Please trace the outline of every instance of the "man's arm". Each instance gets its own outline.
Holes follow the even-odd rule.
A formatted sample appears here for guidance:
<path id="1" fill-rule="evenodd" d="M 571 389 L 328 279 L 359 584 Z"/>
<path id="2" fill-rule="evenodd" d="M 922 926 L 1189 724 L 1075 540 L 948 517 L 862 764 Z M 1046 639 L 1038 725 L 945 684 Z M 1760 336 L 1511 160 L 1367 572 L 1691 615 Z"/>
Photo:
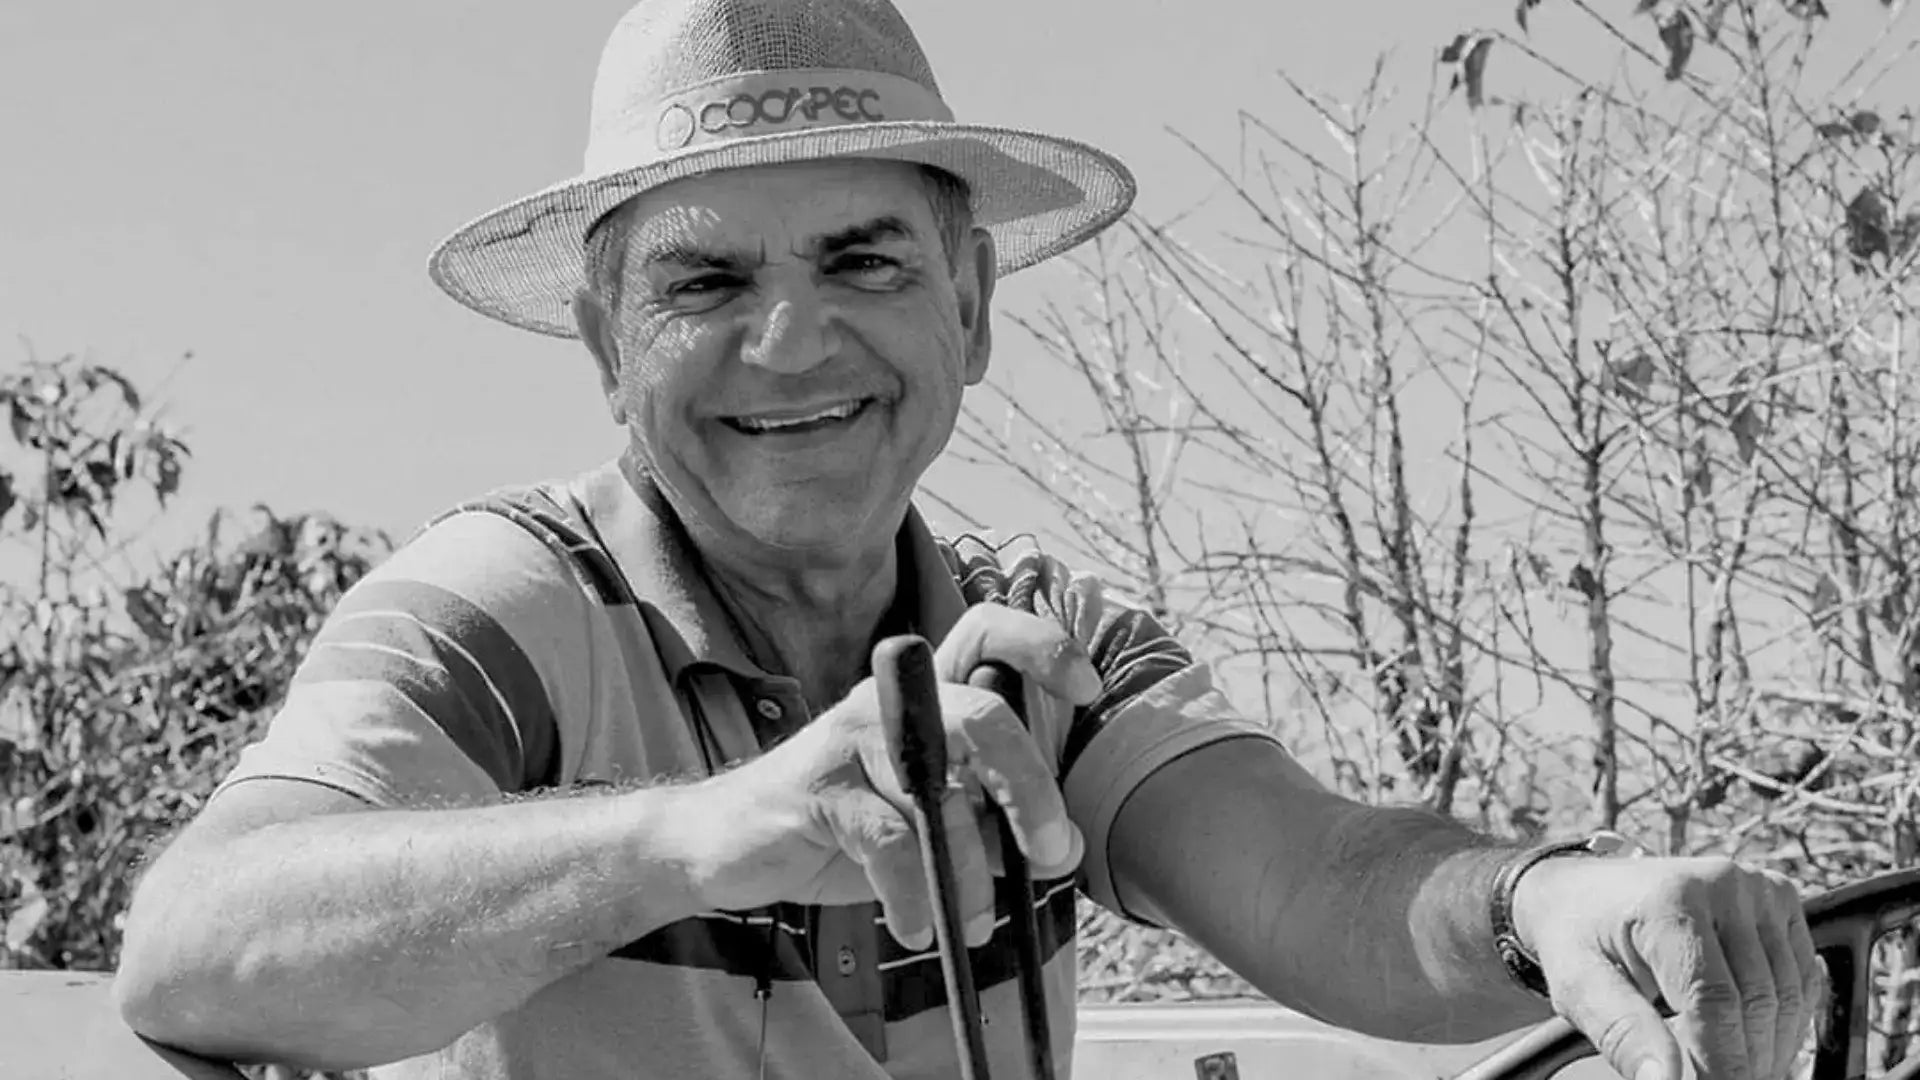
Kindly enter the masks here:
<path id="1" fill-rule="evenodd" d="M 1273 999 L 1326 1022 L 1379 1037 L 1420 1042 L 1473 1042 L 1547 1018 L 1548 1005 L 1511 981 L 1493 946 L 1488 907 L 1494 876 L 1512 851 L 1449 820 L 1420 810 L 1366 806 L 1325 790 L 1274 741 L 1245 737 L 1205 745 L 1155 770 L 1126 800 L 1115 821 L 1108 849 L 1119 897 L 1129 912 L 1180 929 Z"/>
<path id="2" fill-rule="evenodd" d="M 699 911 L 685 872 L 689 833 L 712 815 L 680 809 L 693 790 L 669 787 L 438 810 L 371 810 L 350 795 L 299 781 L 261 778 L 229 788 L 159 857 L 136 888 L 114 994 L 132 1028 L 160 1043 L 238 1061 L 263 1061 L 327 1069 L 359 1068 L 437 1050 L 477 1025 L 512 1009 L 549 983 L 658 927 Z"/>
<path id="3" fill-rule="evenodd" d="M 265 737 L 245 750 L 219 791 L 139 884 L 129 914 L 117 993 L 132 1026 L 157 1040 L 212 1054 L 316 1066 L 360 1066 L 435 1050 L 592 959 L 695 911 L 683 873 L 687 829 L 714 816 L 678 810 L 697 785 L 532 800 L 502 794 L 566 785 L 557 765 L 560 749 L 593 721 L 606 622 L 558 555 L 529 532 L 499 515 L 466 513 L 441 521 L 410 541 L 345 595 L 311 644 Z"/>

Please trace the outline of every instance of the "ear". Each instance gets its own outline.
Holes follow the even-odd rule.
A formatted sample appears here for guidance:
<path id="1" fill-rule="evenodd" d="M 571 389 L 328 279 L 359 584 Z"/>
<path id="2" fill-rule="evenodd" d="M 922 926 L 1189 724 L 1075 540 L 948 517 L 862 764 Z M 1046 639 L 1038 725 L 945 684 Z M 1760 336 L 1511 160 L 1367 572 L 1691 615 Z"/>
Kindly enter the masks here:
<path id="1" fill-rule="evenodd" d="M 604 395 L 613 421 L 625 427 L 625 410 L 620 398 L 619 351 L 614 335 L 614 318 L 601 297 L 592 289 L 583 286 L 574 294 L 573 309 L 579 336 L 594 358 Z"/>
<path id="2" fill-rule="evenodd" d="M 995 246 L 992 236 L 984 228 L 974 227 L 965 248 L 955 266 L 955 278 L 961 322 L 965 339 L 965 385 L 975 385 L 983 380 L 988 368 L 992 346 L 991 303 L 997 279 Z"/>

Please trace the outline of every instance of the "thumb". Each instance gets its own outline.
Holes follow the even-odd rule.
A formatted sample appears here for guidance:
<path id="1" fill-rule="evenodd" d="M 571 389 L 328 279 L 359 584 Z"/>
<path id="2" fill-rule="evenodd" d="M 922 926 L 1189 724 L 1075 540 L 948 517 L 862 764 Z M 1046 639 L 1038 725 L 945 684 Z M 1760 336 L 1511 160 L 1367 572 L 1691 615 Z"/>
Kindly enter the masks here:
<path id="1" fill-rule="evenodd" d="M 943 681 L 967 682 L 975 667 L 986 661 L 1002 662 L 1051 693 L 1077 705 L 1091 704 L 1102 691 L 1102 679 L 1085 650 L 1059 622 L 994 603 L 980 603 L 967 610 L 936 649 L 935 663 Z"/>
<path id="2" fill-rule="evenodd" d="M 1682 1080 L 1682 1051 L 1676 1038 L 1655 1007 L 1622 970 L 1597 955 L 1568 976 L 1549 982 L 1555 1009 L 1590 1041 L 1618 1075 L 1631 1080 Z"/>

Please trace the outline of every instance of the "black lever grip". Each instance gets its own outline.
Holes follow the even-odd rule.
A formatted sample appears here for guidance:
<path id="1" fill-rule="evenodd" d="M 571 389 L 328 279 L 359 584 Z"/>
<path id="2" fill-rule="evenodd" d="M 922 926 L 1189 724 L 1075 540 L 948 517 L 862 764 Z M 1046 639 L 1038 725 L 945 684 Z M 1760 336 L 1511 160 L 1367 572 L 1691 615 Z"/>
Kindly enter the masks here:
<path id="1" fill-rule="evenodd" d="M 1018 959 L 1017 971 L 1031 1070 L 1034 1080 L 1054 1080 L 1056 1075 L 1051 1048 L 1050 1020 L 1046 1004 L 1043 965 L 1034 903 L 1035 899 L 1030 867 L 1019 846 L 1010 820 L 1004 811 L 997 814 L 1000 852 L 1012 902 L 1009 917 Z M 1025 727 L 1028 723 L 1022 679 L 1012 667 L 997 661 L 985 661 L 972 671 L 968 684 L 995 692 L 1004 699 Z"/>
<path id="2" fill-rule="evenodd" d="M 935 935 L 950 1008 L 962 1080 L 988 1080 L 988 1065 L 979 1002 L 966 947 L 956 871 L 944 823 L 942 804 L 947 782 L 948 760 L 945 730 L 932 651 L 925 639 L 915 635 L 900 635 L 881 640 L 872 653 L 872 667 L 892 758 L 902 786 L 915 806 L 922 858 L 936 909 Z"/>

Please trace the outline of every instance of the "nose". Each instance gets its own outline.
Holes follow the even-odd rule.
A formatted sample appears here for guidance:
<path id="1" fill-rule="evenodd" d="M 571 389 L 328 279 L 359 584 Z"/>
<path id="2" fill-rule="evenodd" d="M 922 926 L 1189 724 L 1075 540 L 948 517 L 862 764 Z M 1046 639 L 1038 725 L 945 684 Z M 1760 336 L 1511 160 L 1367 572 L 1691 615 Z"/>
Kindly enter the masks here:
<path id="1" fill-rule="evenodd" d="M 802 374 L 826 362 L 841 348 L 831 308 L 819 297 L 806 290 L 795 289 L 768 296 L 749 325 L 742 349 L 742 359 L 747 363 L 780 374 Z"/>

